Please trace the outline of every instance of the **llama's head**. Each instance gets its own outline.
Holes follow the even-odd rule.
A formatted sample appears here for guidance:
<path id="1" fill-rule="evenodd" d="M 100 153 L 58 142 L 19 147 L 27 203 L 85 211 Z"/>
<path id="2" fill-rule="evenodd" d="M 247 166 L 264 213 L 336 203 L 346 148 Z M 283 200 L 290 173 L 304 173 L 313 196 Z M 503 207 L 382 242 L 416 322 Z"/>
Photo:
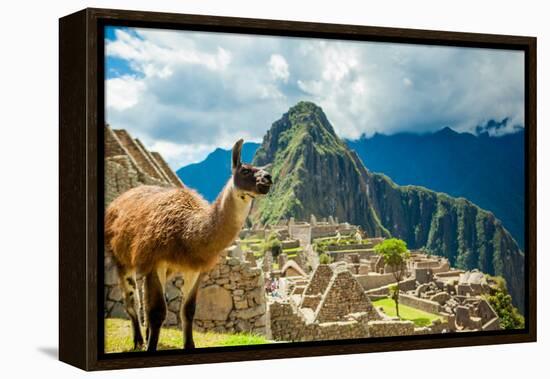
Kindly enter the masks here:
<path id="1" fill-rule="evenodd" d="M 236 188 L 244 193 L 253 197 L 257 195 L 264 195 L 268 193 L 273 183 L 271 175 L 266 170 L 268 166 L 261 167 L 257 167 L 241 162 L 241 152 L 243 143 L 243 139 L 241 139 L 235 143 L 232 152 L 232 167 L 233 181 Z"/>

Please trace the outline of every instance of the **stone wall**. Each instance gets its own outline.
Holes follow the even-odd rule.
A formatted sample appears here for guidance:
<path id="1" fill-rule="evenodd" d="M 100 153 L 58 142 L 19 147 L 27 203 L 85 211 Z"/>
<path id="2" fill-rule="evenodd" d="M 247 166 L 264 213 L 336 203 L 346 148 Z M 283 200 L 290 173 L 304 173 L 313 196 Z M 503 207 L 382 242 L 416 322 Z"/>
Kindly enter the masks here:
<path id="1" fill-rule="evenodd" d="M 104 194 L 105 206 L 106 206 L 119 195 L 132 188 L 142 185 L 152 185 L 169 186 L 170 184 L 157 180 L 141 173 L 131 160 L 131 158 L 125 155 L 122 155 L 109 158 L 105 160 L 105 187 Z"/>
<path id="2" fill-rule="evenodd" d="M 260 268 L 252 265 L 247 261 L 234 257 L 223 256 L 218 264 L 209 272 L 203 275 L 197 295 L 197 306 L 194 324 L 195 330 L 230 333 L 237 332 L 248 332 L 262 335 L 266 335 L 266 307 L 264 281 L 264 275 Z M 119 287 L 115 267 L 113 267 L 110 258 L 104 261 L 112 268 L 106 271 L 105 280 L 105 317 L 127 318 L 123 303 L 122 293 Z M 167 282 L 165 296 L 167 304 L 167 315 L 164 326 L 181 328 L 180 310 L 182 298 L 180 288 L 183 282 L 183 278 L 177 276 Z M 141 285 L 139 285 L 140 291 L 142 297 Z"/>
<path id="3" fill-rule="evenodd" d="M 341 235 L 345 235 L 355 233 L 358 227 L 343 223 L 341 224 L 319 224 L 311 227 L 311 238 L 313 239 L 325 237 L 334 236 L 339 231 Z"/>
<path id="4" fill-rule="evenodd" d="M 397 321 L 377 320 L 368 322 L 368 329 L 370 337 L 378 337 L 397 336 L 410 335 L 414 334 L 414 323 L 411 321 Z"/>
<path id="5" fill-rule="evenodd" d="M 300 245 L 305 246 L 311 243 L 312 238 L 311 227 L 308 225 L 292 225 L 291 223 L 288 227 L 289 236 L 294 239 L 300 240 Z"/>
<path id="6" fill-rule="evenodd" d="M 364 338 L 368 337 L 368 329 L 366 319 L 362 319 L 336 322 L 318 323 L 308 323 L 297 313 L 293 309 L 291 305 L 288 301 L 276 301 L 269 304 L 269 308 L 271 337 L 277 341 L 309 341 L 330 340 L 360 338 Z"/>
<path id="7" fill-rule="evenodd" d="M 408 291 L 413 290 L 416 288 L 416 282 L 415 278 L 407 278 L 409 279 L 402 280 L 399 285 L 400 287 L 400 291 L 404 292 Z M 373 295 L 389 295 L 390 292 L 389 289 L 393 284 L 389 284 L 381 287 L 372 289 L 365 292 L 370 296 Z"/>
<path id="8" fill-rule="evenodd" d="M 158 153 L 150 153 L 144 148 L 142 144 L 132 139 L 126 131 L 122 130 L 114 130 L 107 126 L 104 129 L 105 179 L 104 198 L 106 206 L 116 197 L 130 189 L 142 185 L 153 185 L 183 187 L 183 186 L 177 175 L 171 171 L 166 163 Z M 140 166 L 141 162 L 145 167 Z"/>
<path id="9" fill-rule="evenodd" d="M 482 330 L 486 331 L 501 330 L 500 321 L 501 320 L 497 317 L 494 318 L 482 326 Z"/>
<path id="10" fill-rule="evenodd" d="M 480 300 L 476 308 L 476 314 L 480 317 L 481 317 L 483 323 L 486 323 L 498 316 L 498 315 L 490 305 L 485 299 L 481 299 L 483 300 Z"/>
<path id="11" fill-rule="evenodd" d="M 231 333 L 244 331 L 262 335 L 266 335 L 266 302 L 263 271 L 258 267 L 252 266 L 249 262 L 235 257 L 226 257 L 212 270 L 203 277 L 197 297 L 197 309 L 195 319 L 195 329 L 202 331 L 210 331 Z"/>
<path id="12" fill-rule="evenodd" d="M 450 316 L 443 321 L 439 319 L 434 320 L 431 325 L 426 327 L 415 327 L 414 332 L 415 335 L 438 334 L 452 332 L 456 330 L 454 327 L 454 316 Z M 453 326 L 449 321 L 452 321 Z"/>
<path id="13" fill-rule="evenodd" d="M 355 250 L 349 249 L 351 250 L 331 250 L 331 247 L 329 247 L 328 255 L 335 261 L 345 260 L 349 255 L 353 254 L 358 256 L 360 260 L 367 260 L 372 258 L 377 254 L 371 249 Z"/>
<path id="14" fill-rule="evenodd" d="M 385 286 L 396 282 L 394 275 L 390 273 L 386 274 L 369 273 L 365 275 L 357 275 L 356 278 L 359 282 L 363 288 L 363 289 L 367 291 L 373 289 Z"/>
<path id="15" fill-rule="evenodd" d="M 298 248 L 300 245 L 300 241 L 297 239 L 293 240 L 285 240 L 281 241 L 281 248 L 284 249 L 289 249 Z"/>
<path id="16" fill-rule="evenodd" d="M 305 291 L 305 295 L 319 295 L 324 293 L 329 283 L 333 273 L 331 268 L 327 265 L 319 265 L 308 284 L 308 285 Z"/>
<path id="17" fill-rule="evenodd" d="M 373 252 L 375 251 L 371 248 L 373 244 L 367 243 L 360 243 L 362 244 L 358 244 L 336 245 L 330 245 L 326 247 L 329 252 L 333 252 L 345 250 L 368 250 Z"/>
<path id="18" fill-rule="evenodd" d="M 429 300 L 420 298 L 415 296 L 401 293 L 399 297 L 399 303 L 408 306 L 430 313 L 437 314 L 440 312 L 441 308 L 440 304 L 434 301 Z"/>

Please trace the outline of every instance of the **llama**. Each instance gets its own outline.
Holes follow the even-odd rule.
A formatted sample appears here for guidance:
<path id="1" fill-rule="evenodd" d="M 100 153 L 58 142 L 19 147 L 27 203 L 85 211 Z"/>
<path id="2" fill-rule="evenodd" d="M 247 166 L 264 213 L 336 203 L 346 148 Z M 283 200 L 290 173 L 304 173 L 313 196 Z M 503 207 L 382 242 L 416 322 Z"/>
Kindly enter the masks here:
<path id="1" fill-rule="evenodd" d="M 137 277 L 144 277 L 143 297 L 147 350 L 156 351 L 160 329 L 166 316 L 165 285 L 167 278 L 175 274 L 182 274 L 184 280 L 181 289 L 183 296 L 181 314 L 185 350 L 194 348 L 192 328 L 195 311 L 197 290 L 201 274 L 210 270 L 217 262 L 221 252 L 232 243 L 243 226 L 254 198 L 268 193 L 272 184 L 272 180 L 265 167 L 256 167 L 241 162 L 242 139 L 236 142 L 232 150 L 232 176 L 214 202 L 210 204 L 194 191 L 187 188 L 170 188 L 155 186 L 140 186 L 123 193 L 107 207 L 105 219 L 105 235 L 106 247 L 112 254 L 118 269 L 119 280 L 124 294 L 125 309 L 132 322 L 134 349 L 141 349 L 144 345 L 138 313 L 139 293 L 137 286 Z"/>

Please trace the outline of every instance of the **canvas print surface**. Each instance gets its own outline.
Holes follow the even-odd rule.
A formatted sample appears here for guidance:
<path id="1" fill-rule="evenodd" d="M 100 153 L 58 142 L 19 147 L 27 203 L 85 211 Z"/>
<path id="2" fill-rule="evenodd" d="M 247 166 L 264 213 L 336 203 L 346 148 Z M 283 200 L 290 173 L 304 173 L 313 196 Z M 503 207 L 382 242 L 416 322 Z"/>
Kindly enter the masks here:
<path id="1" fill-rule="evenodd" d="M 105 167 L 104 345 L 106 353 L 211 347 L 523 329 L 525 305 L 524 249 L 525 239 L 525 133 L 524 52 L 510 50 L 234 34 L 121 27 L 105 27 L 105 115 L 104 139 Z"/>

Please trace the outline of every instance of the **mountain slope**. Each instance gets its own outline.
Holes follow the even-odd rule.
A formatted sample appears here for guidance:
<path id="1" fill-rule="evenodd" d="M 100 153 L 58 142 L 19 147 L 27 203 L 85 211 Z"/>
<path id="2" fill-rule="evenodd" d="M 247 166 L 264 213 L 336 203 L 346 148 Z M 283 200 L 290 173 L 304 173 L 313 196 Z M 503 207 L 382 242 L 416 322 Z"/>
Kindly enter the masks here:
<path id="1" fill-rule="evenodd" d="M 511 235 L 491 213 L 483 210 L 465 199 L 458 199 L 417 186 L 398 186 L 386 176 L 369 172 L 358 157 L 335 133 L 322 110 L 312 103 L 302 102 L 292 108 L 271 126 L 255 156 L 254 164 L 260 165 L 273 163 L 272 172 L 275 184 L 267 196 L 256 203 L 251 214 L 252 220 L 271 224 L 282 218 L 294 217 L 304 219 L 313 214 L 323 217 L 332 215 L 355 224 L 361 225 L 369 236 L 393 236 L 404 239 L 411 249 L 425 247 L 435 254 L 448 257 L 452 265 L 466 269 L 478 268 L 486 273 L 505 276 L 516 306 L 523 310 L 524 298 L 524 255 Z"/>
<path id="2" fill-rule="evenodd" d="M 358 164 L 363 165 L 338 137 L 322 111 L 311 103 L 301 102 L 284 115 L 279 121 L 275 122 L 264 138 L 263 143 L 256 153 L 253 163 L 257 165 L 272 163 L 271 171 L 275 184 L 267 197 L 259 200 L 252 212 L 252 217 L 264 223 L 275 223 L 280 219 L 292 216 L 299 219 L 308 219 L 311 213 L 322 216 L 332 215 L 352 223 L 362 225 L 366 232 L 372 235 L 389 235 L 377 218 L 376 214 L 368 201 L 368 194 L 366 178 L 360 174 Z"/>
<path id="3" fill-rule="evenodd" d="M 347 141 L 348 146 L 357 152 L 363 163 L 372 171 L 386 174 L 400 185 L 419 185 L 454 196 L 465 197 L 482 207 L 494 213 L 511 233 L 521 248 L 524 244 L 524 132 L 522 128 L 515 133 L 497 137 L 491 137 L 486 133 L 475 135 L 467 133 L 457 133 L 448 127 L 435 133 L 422 134 L 402 133 L 387 135 L 376 134 L 369 138 L 363 137 L 354 141 Z"/>
<path id="4" fill-rule="evenodd" d="M 182 167 L 176 173 L 183 183 L 187 186 L 196 190 L 209 201 L 213 201 L 226 183 L 231 174 L 231 150 L 227 150 L 218 148 L 207 156 L 207 158 L 201 162 Z M 247 142 L 243 144 L 242 155 L 243 162 L 251 162 L 255 153 L 260 144 Z"/>

